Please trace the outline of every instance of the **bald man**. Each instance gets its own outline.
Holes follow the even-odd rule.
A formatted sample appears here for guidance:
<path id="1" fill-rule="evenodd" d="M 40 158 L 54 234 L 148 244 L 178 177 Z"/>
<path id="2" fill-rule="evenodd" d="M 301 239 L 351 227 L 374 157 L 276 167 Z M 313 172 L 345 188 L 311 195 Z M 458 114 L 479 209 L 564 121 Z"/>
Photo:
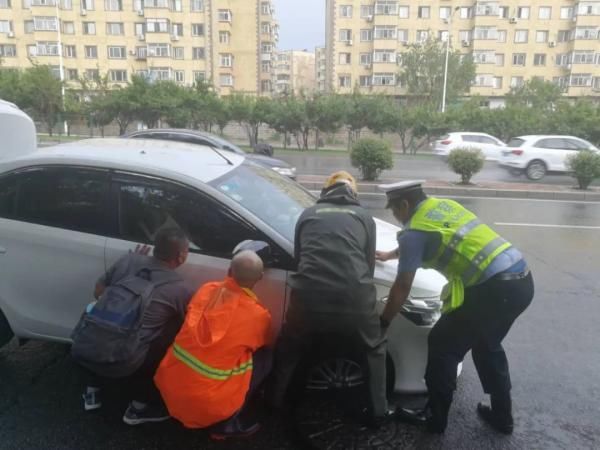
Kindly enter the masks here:
<path id="1" fill-rule="evenodd" d="M 271 364 L 271 353 L 268 347 L 271 343 L 271 316 L 251 289 L 263 278 L 263 262 L 257 254 L 251 251 L 241 251 L 234 256 L 226 279 L 219 282 L 211 282 L 203 285 L 191 300 L 184 324 L 158 370 L 155 379 L 170 414 L 188 428 L 211 428 L 211 439 L 220 440 L 251 435 L 259 429 L 259 424 L 247 416 L 247 406 L 252 396 L 257 392 L 270 370 Z"/>

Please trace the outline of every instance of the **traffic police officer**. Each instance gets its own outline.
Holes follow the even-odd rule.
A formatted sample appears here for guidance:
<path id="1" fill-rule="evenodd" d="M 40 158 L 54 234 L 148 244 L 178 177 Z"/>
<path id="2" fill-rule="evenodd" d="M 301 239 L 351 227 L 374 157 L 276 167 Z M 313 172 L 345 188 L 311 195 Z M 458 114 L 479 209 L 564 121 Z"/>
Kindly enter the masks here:
<path id="1" fill-rule="evenodd" d="M 404 409 L 398 412 L 405 420 L 426 425 L 428 431 L 435 433 L 444 432 L 456 382 L 458 365 L 470 349 L 485 393 L 490 395 L 491 406 L 479 404 L 477 410 L 482 419 L 497 430 L 506 434 L 512 433 L 513 423 L 510 391 L 511 384 L 507 359 L 501 343 L 515 320 L 529 305 L 533 298 L 534 290 L 532 275 L 521 253 L 511 244 L 478 219 L 475 215 L 455 201 L 427 197 L 421 188 L 422 181 L 408 181 L 380 187 L 387 193 L 388 205 L 397 220 L 404 225 L 398 236 L 399 248 L 389 252 L 378 252 L 377 258 L 383 261 L 399 257 L 398 274 L 381 317 L 382 323 L 389 325 L 408 297 L 416 271 L 420 267 L 437 269 L 449 280 L 442 294 L 443 303 L 442 316 L 430 332 L 427 368 L 425 377 L 430 399 L 422 411 Z"/>

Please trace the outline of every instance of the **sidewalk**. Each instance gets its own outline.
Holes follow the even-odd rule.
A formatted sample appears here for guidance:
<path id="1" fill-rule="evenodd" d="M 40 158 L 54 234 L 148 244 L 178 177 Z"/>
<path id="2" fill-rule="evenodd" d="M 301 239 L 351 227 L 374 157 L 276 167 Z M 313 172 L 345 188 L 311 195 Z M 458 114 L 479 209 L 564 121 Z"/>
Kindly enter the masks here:
<path id="1" fill-rule="evenodd" d="M 593 187 L 586 191 L 581 191 L 571 186 L 559 185 L 551 185 L 535 183 L 512 183 L 487 181 L 482 181 L 470 186 L 465 186 L 450 182 L 439 180 L 430 180 L 423 185 L 427 194 L 439 195 L 483 197 L 554 200 L 564 200 L 600 202 L 600 187 Z M 298 175 L 298 182 L 310 190 L 320 190 L 327 176 L 309 175 Z M 371 182 L 359 182 L 359 189 L 361 193 L 373 194 L 382 193 L 378 188 L 378 184 L 392 183 L 401 180 L 388 180 L 384 179 L 375 183 Z"/>

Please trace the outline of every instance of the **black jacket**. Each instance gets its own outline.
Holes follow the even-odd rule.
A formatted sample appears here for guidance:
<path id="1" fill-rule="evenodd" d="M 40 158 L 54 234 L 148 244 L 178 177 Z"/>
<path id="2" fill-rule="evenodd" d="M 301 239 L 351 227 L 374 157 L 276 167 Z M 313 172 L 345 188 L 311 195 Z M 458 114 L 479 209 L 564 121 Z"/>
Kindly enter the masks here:
<path id="1" fill-rule="evenodd" d="M 324 312 L 360 312 L 370 310 L 374 307 L 376 294 L 373 279 L 375 264 L 376 226 L 372 216 L 361 206 L 352 190 L 345 183 L 339 183 L 323 191 L 316 205 L 305 210 L 298 220 L 295 232 L 295 255 L 298 271 L 290 277 L 290 285 L 294 290 L 303 291 L 302 299 L 311 298 L 307 293 L 314 292 L 315 301 L 302 305 L 312 310 Z"/>

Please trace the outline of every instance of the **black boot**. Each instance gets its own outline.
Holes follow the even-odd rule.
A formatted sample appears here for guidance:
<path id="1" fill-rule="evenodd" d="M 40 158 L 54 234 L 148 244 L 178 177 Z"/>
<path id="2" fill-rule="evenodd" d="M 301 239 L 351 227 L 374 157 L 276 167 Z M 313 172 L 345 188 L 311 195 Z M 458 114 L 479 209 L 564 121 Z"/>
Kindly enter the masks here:
<path id="1" fill-rule="evenodd" d="M 479 403 L 477 407 L 477 411 L 480 417 L 487 423 L 495 429 L 500 432 L 508 435 L 513 433 L 514 424 L 512 414 L 512 403 L 510 393 L 499 395 L 491 395 L 491 407 L 483 404 Z"/>

